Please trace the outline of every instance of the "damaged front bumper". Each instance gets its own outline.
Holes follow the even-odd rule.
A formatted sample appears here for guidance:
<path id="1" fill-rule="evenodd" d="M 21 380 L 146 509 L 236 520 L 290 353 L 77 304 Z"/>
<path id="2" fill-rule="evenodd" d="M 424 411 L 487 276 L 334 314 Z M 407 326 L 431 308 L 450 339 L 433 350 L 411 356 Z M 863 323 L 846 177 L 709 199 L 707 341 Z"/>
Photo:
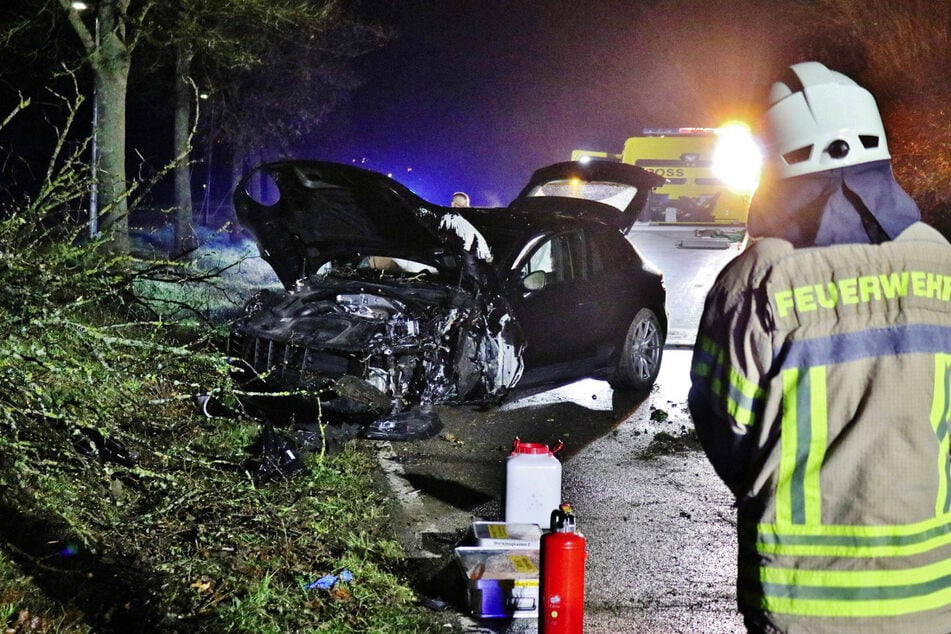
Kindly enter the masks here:
<path id="1" fill-rule="evenodd" d="M 229 350 L 236 380 L 253 396 L 257 408 L 272 414 L 275 408 L 284 410 L 281 417 L 298 419 L 323 416 L 373 424 L 367 432 L 389 440 L 400 436 L 410 439 L 433 433 L 432 404 L 498 403 L 521 377 L 523 341 L 521 331 L 500 300 L 486 302 L 483 294 L 472 295 L 459 289 L 431 283 L 418 283 L 397 287 L 321 278 L 313 288 L 303 287 L 268 303 L 251 302 L 252 309 L 233 329 Z M 280 401 L 265 394 L 282 394 Z"/>

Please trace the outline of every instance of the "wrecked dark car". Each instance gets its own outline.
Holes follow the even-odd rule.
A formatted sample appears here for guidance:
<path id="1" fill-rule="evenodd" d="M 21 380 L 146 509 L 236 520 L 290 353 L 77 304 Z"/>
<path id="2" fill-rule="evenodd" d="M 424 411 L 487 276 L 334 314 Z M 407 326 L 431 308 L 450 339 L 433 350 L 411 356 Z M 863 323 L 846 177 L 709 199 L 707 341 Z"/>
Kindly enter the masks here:
<path id="1" fill-rule="evenodd" d="M 625 235 L 644 206 L 649 190 L 664 180 L 640 168 L 613 162 L 561 163 L 538 170 L 518 197 L 505 208 L 452 208 L 431 204 L 387 176 L 351 166 L 320 161 L 290 161 L 262 165 L 246 175 L 236 189 L 234 201 L 239 221 L 256 239 L 261 255 L 274 269 L 287 292 L 262 292 L 253 297 L 231 331 L 230 352 L 239 381 L 261 393 L 282 393 L 282 411 L 288 416 L 360 421 L 368 438 L 407 436 L 407 421 L 431 422 L 433 404 L 496 405 L 516 388 L 554 385 L 585 377 L 604 378 L 619 388 L 648 389 L 657 378 L 667 326 L 663 276 L 641 257 Z"/>

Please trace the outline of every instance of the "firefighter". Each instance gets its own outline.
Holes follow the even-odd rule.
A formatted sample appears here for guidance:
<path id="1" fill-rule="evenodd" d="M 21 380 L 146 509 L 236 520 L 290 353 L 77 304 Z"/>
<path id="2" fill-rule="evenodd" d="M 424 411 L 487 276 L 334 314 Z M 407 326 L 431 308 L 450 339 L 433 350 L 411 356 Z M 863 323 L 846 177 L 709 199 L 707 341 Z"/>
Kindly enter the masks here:
<path id="1" fill-rule="evenodd" d="M 794 65 L 773 86 L 763 124 L 765 171 L 749 212 L 750 247 L 726 266 L 708 294 L 693 355 L 689 405 L 699 438 L 712 465 L 736 497 L 738 545 L 737 603 L 750 632 L 905 632 L 947 634 L 951 631 L 951 463 L 948 432 L 951 415 L 951 245 L 935 230 L 919 221 L 918 207 L 894 180 L 883 126 L 873 95 L 846 76 L 813 61 Z"/>

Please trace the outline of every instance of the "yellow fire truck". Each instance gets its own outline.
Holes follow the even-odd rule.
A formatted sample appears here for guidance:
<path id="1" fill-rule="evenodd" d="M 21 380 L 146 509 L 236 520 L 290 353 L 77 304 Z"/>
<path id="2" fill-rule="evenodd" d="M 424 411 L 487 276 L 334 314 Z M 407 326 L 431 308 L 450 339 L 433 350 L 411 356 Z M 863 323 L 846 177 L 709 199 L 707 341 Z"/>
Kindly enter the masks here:
<path id="1" fill-rule="evenodd" d="M 572 160 L 591 158 L 614 160 L 642 167 L 665 177 L 668 182 L 652 191 L 640 221 L 655 224 L 682 224 L 745 225 L 750 199 L 758 181 L 760 160 L 758 152 L 747 127 L 740 124 L 729 124 L 719 128 L 701 128 L 645 129 L 642 135 L 626 139 L 622 154 L 583 150 L 573 150 Z"/>

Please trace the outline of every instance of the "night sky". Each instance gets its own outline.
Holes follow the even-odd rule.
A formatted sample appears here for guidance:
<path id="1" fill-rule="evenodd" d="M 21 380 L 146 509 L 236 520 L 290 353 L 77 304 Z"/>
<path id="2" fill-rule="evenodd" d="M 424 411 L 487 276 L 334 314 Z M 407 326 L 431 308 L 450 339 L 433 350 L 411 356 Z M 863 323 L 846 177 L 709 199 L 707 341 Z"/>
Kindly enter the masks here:
<path id="1" fill-rule="evenodd" d="M 361 61 L 361 72 L 368 82 L 353 94 L 352 103 L 340 109 L 320 138 L 302 152 L 313 158 L 351 162 L 391 175 L 434 203 L 448 204 L 453 191 L 468 191 L 475 206 L 508 204 L 535 168 L 570 158 L 573 148 L 621 152 L 624 140 L 647 127 L 716 126 L 731 118 L 747 118 L 756 99 L 762 96 L 778 65 L 790 63 L 779 55 L 779 29 L 772 23 L 777 17 L 757 2 L 659 2 L 616 0 L 582 3 L 551 0 L 541 3 L 512 0 L 377 0 L 378 17 L 396 28 L 399 38 Z"/>

